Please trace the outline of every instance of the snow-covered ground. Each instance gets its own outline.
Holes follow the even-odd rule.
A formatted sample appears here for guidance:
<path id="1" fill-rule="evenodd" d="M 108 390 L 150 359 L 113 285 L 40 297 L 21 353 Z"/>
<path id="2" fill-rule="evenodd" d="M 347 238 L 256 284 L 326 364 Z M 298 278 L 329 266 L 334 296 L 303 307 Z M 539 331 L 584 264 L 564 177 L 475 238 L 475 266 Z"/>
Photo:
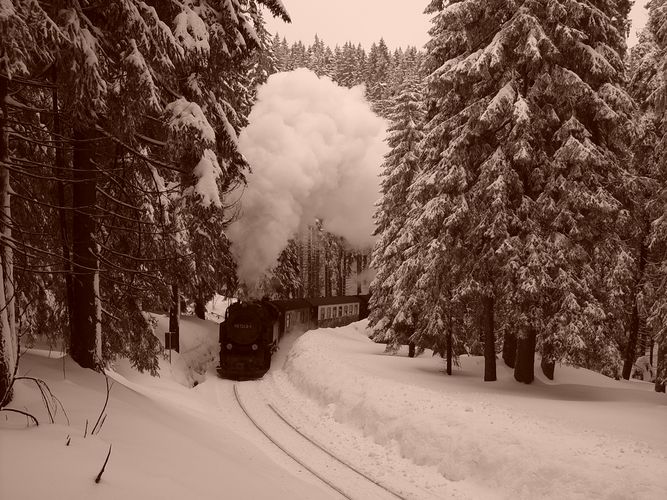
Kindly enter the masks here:
<path id="1" fill-rule="evenodd" d="M 497 383 L 482 382 L 483 359 L 464 357 L 451 378 L 444 374 L 442 359 L 425 355 L 410 360 L 404 351 L 393 357 L 367 339 L 364 322 L 341 328 L 316 330 L 284 339 L 268 374 L 261 380 L 235 384 L 239 398 L 258 424 L 305 467 L 295 462 L 255 427 L 236 402 L 233 381 L 219 379 L 214 372 L 217 361 L 217 323 L 185 317 L 181 324 L 181 353 L 161 363 L 161 378 L 139 374 L 121 360 L 108 375 L 113 384 L 102 430 L 90 435 L 104 403 L 106 388 L 104 376 L 77 367 L 67 358 L 35 350 L 22 357 L 21 372 L 45 380 L 68 412 L 69 426 L 61 409 L 51 425 L 33 381 L 18 381 L 12 407 L 32 412 L 43 425 L 26 428 L 26 419 L 16 414 L 0 413 L 0 499 L 64 498 L 77 499 L 154 498 L 309 499 L 340 498 L 340 494 L 305 469 L 312 469 L 349 497 L 357 499 L 384 498 L 632 498 L 663 499 L 667 488 L 667 397 L 653 392 L 650 383 L 615 381 L 586 370 L 557 366 L 555 382 L 540 377 L 531 385 L 518 384 L 499 359 Z M 354 469 L 366 475 L 394 495 L 355 474 L 303 439 L 286 421 Z M 113 449 L 100 484 L 94 482 L 111 444 Z M 159 331 L 166 329 L 166 319 L 159 318 Z"/>

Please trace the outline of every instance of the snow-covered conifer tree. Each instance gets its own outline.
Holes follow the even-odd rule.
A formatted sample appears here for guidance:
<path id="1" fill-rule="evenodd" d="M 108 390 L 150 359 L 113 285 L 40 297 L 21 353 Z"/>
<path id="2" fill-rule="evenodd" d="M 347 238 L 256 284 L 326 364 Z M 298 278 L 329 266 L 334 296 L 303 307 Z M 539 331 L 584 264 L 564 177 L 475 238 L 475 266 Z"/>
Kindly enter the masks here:
<path id="1" fill-rule="evenodd" d="M 667 208 L 664 185 L 667 178 L 667 171 L 664 165 L 667 158 L 667 135 L 664 130 L 664 121 L 667 109 L 667 83 L 663 74 L 667 66 L 667 40 L 665 28 L 667 24 L 667 3 L 663 0 L 653 0 L 648 3 L 649 19 L 646 30 L 640 35 L 639 44 L 635 47 L 631 61 L 632 76 L 631 88 L 644 113 L 641 123 L 640 134 L 641 142 L 636 152 L 635 163 L 638 169 L 649 173 L 657 183 L 657 187 L 647 204 L 648 217 L 651 222 L 649 239 L 649 267 L 651 279 L 647 279 L 644 287 L 649 329 L 658 345 L 655 390 L 663 393 L 667 384 L 667 311 L 666 289 L 667 263 L 664 257 L 667 246 Z"/>
<path id="2" fill-rule="evenodd" d="M 575 0 L 566 4 L 553 0 L 523 3 L 471 0 L 445 2 L 433 0 L 427 10 L 435 14 L 426 64 L 431 68 L 424 168 L 411 189 L 411 198 L 422 203 L 422 214 L 412 220 L 412 232 L 422 238 L 421 266 L 436 272 L 435 261 L 447 263 L 440 282 L 450 282 L 454 300 L 477 304 L 485 342 L 486 380 L 495 380 L 495 332 L 512 328 L 519 340 L 516 379 L 529 383 L 533 377 L 532 360 L 536 344 L 547 361 L 563 359 L 582 363 L 588 347 L 596 346 L 599 355 L 613 356 L 614 348 L 605 329 L 605 297 L 595 289 L 601 267 L 623 250 L 616 226 L 620 205 L 615 192 L 622 187 L 622 166 L 628 157 L 627 133 L 632 101 L 622 89 L 624 41 L 629 2 L 596 4 Z M 424 324 L 441 311 L 433 300 L 424 307 Z"/>
<path id="3" fill-rule="evenodd" d="M 373 328 L 373 340 L 387 343 L 389 348 L 395 349 L 408 342 L 414 332 L 415 318 L 419 311 L 414 297 L 403 293 L 396 286 L 396 282 L 407 269 L 403 267 L 405 250 L 411 245 L 409 234 L 404 227 L 411 208 L 407 199 L 408 189 L 419 168 L 419 145 L 422 139 L 423 113 L 423 91 L 419 74 L 415 72 L 403 82 L 391 109 L 388 141 L 391 151 L 387 153 L 383 169 L 382 194 L 375 217 L 377 226 L 376 233 L 379 237 L 374 249 L 372 267 L 379 270 L 372 284 L 370 324 Z"/>
<path id="4" fill-rule="evenodd" d="M 32 72 L 37 68 L 41 69 L 53 60 L 53 54 L 50 47 L 61 36 L 53 22 L 38 2 L 17 0 L 0 4 L 0 261 L 0 407 L 4 406 L 12 400 L 12 381 L 18 361 L 18 334 L 16 328 L 16 287 L 14 271 L 14 258 L 15 236 L 13 229 L 15 222 L 11 200 L 14 193 L 10 180 L 10 131 L 17 126 L 11 124 L 10 106 L 17 103 L 10 95 L 10 85 L 15 79 L 30 78 Z"/>

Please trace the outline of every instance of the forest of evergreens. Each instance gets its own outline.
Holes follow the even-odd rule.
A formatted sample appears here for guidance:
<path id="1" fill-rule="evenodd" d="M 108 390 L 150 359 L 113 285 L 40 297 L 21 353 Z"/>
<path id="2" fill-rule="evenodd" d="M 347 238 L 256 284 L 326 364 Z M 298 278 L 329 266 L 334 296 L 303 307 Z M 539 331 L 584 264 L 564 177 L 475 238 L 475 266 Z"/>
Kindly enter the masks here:
<path id="1" fill-rule="evenodd" d="M 484 354 L 487 380 L 495 380 L 496 356 L 515 369 L 515 379 L 530 384 L 536 354 L 550 378 L 561 361 L 629 379 L 635 358 L 649 352 L 657 361 L 656 391 L 664 391 L 667 377 L 667 221 L 664 123 L 667 1 L 651 0 L 649 23 L 635 48 L 626 49 L 630 1 L 539 0 L 526 2 L 432 0 L 425 8 L 434 20 L 425 50 L 409 47 L 390 50 L 382 39 L 367 49 L 351 42 L 333 48 L 317 37 L 310 46 L 268 33 L 262 15 L 288 16 L 279 0 L 210 2 L 10 0 L 0 3 L 0 238 L 2 245 L 0 278 L 0 407 L 8 403 L 20 351 L 39 335 L 66 349 L 84 367 L 97 368 L 119 356 L 127 357 L 139 369 L 155 372 L 160 346 L 146 311 L 170 311 L 175 318 L 184 299 L 202 317 L 205 303 L 216 293 L 234 295 L 239 285 L 225 229 L 238 211 L 227 194 L 243 183 L 249 168 L 236 142 L 251 110 L 257 87 L 273 73 L 305 67 L 346 87 L 363 84 L 372 109 L 388 120 L 388 147 L 378 208 L 370 323 L 374 339 L 395 348 L 403 344 L 436 351 L 451 363 L 462 353 Z M 343 292 L 353 265 L 359 273 L 369 257 L 313 222 L 309 237 L 294 237 L 262 284 L 262 292 L 275 297 L 334 295 Z"/>

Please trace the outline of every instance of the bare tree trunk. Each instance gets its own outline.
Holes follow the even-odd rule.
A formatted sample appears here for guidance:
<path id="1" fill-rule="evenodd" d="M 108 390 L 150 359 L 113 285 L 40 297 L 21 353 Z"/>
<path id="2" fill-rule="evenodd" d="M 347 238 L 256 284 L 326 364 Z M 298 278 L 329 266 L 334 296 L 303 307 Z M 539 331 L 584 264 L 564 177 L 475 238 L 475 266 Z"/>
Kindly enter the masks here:
<path id="1" fill-rule="evenodd" d="M 536 332 L 534 329 L 530 328 L 526 335 L 518 338 L 517 347 L 517 355 L 514 373 L 514 377 L 517 381 L 529 384 L 534 380 L 534 366 L 535 358 L 536 336 Z"/>
<path id="2" fill-rule="evenodd" d="M 408 346 L 409 350 L 408 355 L 410 358 L 414 358 L 415 356 L 416 347 L 414 343 L 413 342 L 409 342 Z"/>
<path id="3" fill-rule="evenodd" d="M 637 344 L 639 336 L 640 326 L 640 318 L 637 300 L 637 296 L 639 292 L 639 286 L 643 280 L 643 276 L 646 263 L 646 256 L 647 248 L 643 241 L 640 245 L 639 259 L 638 266 L 636 284 L 634 291 L 630 328 L 628 335 L 628 341 L 625 352 L 622 374 L 623 379 L 628 380 L 630 379 L 631 372 L 637 356 Z"/>
<path id="4" fill-rule="evenodd" d="M 13 265 L 13 252 L 9 241 L 12 236 L 10 194 L 11 196 L 10 179 L 10 172 L 5 166 L 9 159 L 8 109 L 5 100 L 8 90 L 8 81 L 0 76 L 0 232 L 2 239 L 0 246 L 0 331 L 0 405 L 5 405 L 10 402 L 12 398 L 11 387 L 17 361 L 17 339 L 15 327 Z"/>
<path id="5" fill-rule="evenodd" d="M 96 289 L 99 285 L 98 262 L 95 253 L 96 245 L 94 239 L 96 226 L 94 216 L 96 201 L 96 171 L 91 159 L 96 144 L 93 140 L 96 136 L 93 130 L 74 130 L 73 175 L 73 194 L 72 198 L 73 212 L 73 253 L 72 257 L 74 277 L 72 285 L 74 304 L 71 312 L 72 318 L 70 344 L 70 355 L 81 367 L 96 369 L 99 363 L 98 322 L 98 298 Z"/>
<path id="6" fill-rule="evenodd" d="M 496 381 L 496 364 L 495 341 L 494 308 L 494 297 L 484 296 L 482 300 L 483 330 L 484 338 L 484 356 L 485 360 L 484 381 Z"/>

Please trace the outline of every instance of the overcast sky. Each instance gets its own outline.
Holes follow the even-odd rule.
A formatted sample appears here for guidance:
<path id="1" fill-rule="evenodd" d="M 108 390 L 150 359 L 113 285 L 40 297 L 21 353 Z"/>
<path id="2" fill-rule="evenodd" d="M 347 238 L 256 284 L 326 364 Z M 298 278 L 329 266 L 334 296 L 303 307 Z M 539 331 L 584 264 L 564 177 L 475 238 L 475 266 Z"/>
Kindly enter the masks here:
<path id="1" fill-rule="evenodd" d="M 312 44 L 315 33 L 329 46 L 342 45 L 347 41 L 361 44 L 367 49 L 382 37 L 391 49 L 412 45 L 421 48 L 428 39 L 427 32 L 430 26 L 429 16 L 423 14 L 424 7 L 428 4 L 427 0 L 282 0 L 293 21 L 291 25 L 272 18 L 270 14 L 266 15 L 269 31 L 285 36 L 290 43 L 301 40 L 307 45 Z M 633 24 L 629 44 L 633 45 L 636 39 L 635 31 L 645 25 L 647 14 L 644 6 L 648 0 L 636 0 L 631 13 Z"/>

